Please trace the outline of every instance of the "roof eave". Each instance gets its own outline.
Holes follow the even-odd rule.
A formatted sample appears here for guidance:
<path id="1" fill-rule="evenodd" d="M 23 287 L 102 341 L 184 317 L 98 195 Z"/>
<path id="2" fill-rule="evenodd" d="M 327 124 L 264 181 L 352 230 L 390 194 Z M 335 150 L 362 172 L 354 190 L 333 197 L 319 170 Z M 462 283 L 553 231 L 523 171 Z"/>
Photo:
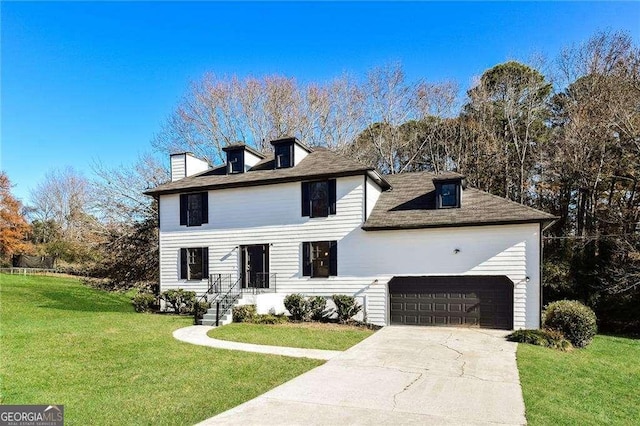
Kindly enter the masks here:
<path id="1" fill-rule="evenodd" d="M 366 223 L 360 228 L 365 231 L 379 231 L 402 230 L 430 229 L 437 228 L 469 227 L 474 226 L 484 226 L 507 225 L 525 224 L 530 223 L 544 223 L 550 220 L 548 219 L 539 218 L 535 219 L 528 219 L 506 220 L 475 222 L 471 221 L 467 222 L 432 224 L 413 224 L 401 225 L 367 226 Z M 554 223 L 557 219 L 553 219 Z"/>
<path id="2" fill-rule="evenodd" d="M 233 182 L 204 185 L 196 183 L 190 186 L 180 188 L 161 190 L 152 189 L 144 192 L 145 195 L 153 196 L 207 190 L 228 189 L 233 188 L 250 187 L 284 183 L 293 182 L 300 182 L 320 179 L 344 177 L 361 175 L 369 172 L 369 169 L 362 169 L 332 173 L 324 173 L 311 175 L 297 176 L 291 176 L 272 178 L 268 178 L 254 181 L 242 182 Z"/>

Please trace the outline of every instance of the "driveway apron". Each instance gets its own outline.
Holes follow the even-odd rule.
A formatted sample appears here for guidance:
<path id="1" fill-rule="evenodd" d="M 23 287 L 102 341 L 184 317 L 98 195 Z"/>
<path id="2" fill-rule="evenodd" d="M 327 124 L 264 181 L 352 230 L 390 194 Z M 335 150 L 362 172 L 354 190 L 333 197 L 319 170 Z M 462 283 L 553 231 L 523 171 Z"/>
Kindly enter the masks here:
<path id="1" fill-rule="evenodd" d="M 338 424 L 428 424 L 459 425 L 482 424 L 525 424 L 524 407 L 515 356 L 516 344 L 505 340 L 506 331 L 456 328 L 392 326 L 382 329 L 362 342 L 320 366 L 254 399 L 205 421 L 200 425 L 235 424 L 294 424 L 315 425 Z"/>

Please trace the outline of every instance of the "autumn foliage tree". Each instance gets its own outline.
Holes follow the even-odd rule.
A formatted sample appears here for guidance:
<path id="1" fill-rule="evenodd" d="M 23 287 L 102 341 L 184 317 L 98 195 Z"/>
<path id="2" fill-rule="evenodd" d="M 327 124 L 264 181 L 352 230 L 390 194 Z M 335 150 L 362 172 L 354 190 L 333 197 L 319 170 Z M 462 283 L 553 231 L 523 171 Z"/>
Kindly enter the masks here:
<path id="1" fill-rule="evenodd" d="M 28 235 L 30 231 L 30 226 L 26 221 L 21 211 L 22 205 L 11 193 L 11 184 L 9 179 L 5 172 L 0 172 L 0 261 L 7 262 L 12 254 L 28 252 L 31 248 L 27 240 Z"/>

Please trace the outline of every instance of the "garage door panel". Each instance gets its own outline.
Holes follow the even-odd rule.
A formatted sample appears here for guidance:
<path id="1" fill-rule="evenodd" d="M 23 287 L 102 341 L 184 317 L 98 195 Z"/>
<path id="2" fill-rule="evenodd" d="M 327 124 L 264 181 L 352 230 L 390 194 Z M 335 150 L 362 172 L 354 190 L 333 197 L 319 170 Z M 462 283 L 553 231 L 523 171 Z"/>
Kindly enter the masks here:
<path id="1" fill-rule="evenodd" d="M 507 277 L 463 276 L 461 277 L 394 277 L 389 283 L 392 324 L 486 327 L 511 329 L 513 325 L 513 284 Z"/>

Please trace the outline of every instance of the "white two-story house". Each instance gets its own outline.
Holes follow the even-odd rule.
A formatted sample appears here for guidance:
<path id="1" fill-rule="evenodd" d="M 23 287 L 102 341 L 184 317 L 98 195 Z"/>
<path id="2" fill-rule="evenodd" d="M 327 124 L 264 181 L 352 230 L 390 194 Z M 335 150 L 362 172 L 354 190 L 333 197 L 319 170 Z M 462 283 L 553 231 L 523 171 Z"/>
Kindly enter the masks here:
<path id="1" fill-rule="evenodd" d="M 244 296 L 234 303 L 256 303 L 259 312 L 284 311 L 282 300 L 288 294 L 321 295 L 346 294 L 355 296 L 361 304 L 367 321 L 375 324 L 450 325 L 511 329 L 539 327 L 541 302 L 541 235 L 555 216 L 464 186 L 464 176 L 454 173 L 436 175 L 424 172 L 383 176 L 373 169 L 326 149 L 311 149 L 293 137 L 272 141 L 273 155 L 265 156 L 242 143 L 226 147 L 227 163 L 215 168 L 187 153 L 171 155 L 171 181 L 146 192 L 159 200 L 160 289 L 181 288 L 203 294 L 208 291 L 222 293 L 234 288 Z"/>

